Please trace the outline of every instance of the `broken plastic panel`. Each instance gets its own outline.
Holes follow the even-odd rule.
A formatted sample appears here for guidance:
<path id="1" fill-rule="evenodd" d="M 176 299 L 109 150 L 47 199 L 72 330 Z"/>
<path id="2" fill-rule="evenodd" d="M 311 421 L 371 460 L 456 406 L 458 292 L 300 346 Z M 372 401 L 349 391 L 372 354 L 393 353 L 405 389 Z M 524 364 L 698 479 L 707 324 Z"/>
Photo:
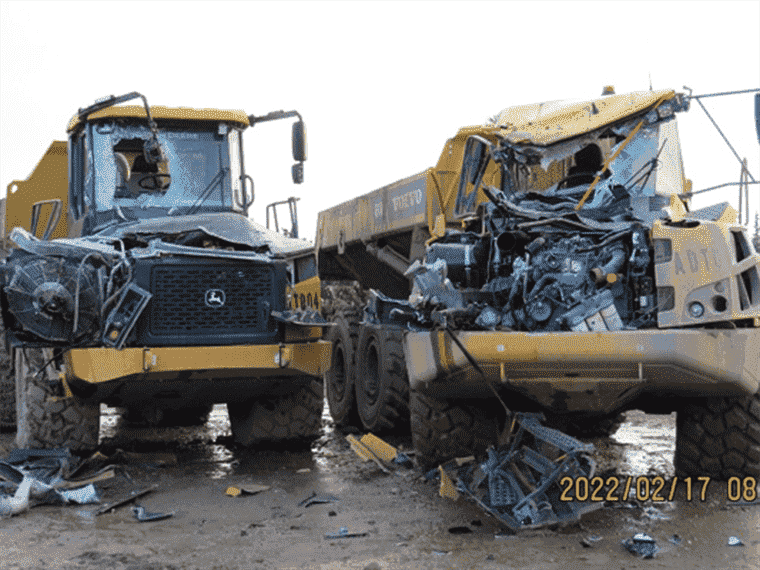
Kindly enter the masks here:
<path id="1" fill-rule="evenodd" d="M 110 313 L 105 325 L 102 340 L 105 345 L 118 349 L 122 348 L 141 313 L 145 308 L 152 297 L 151 293 L 131 282 L 126 288 L 117 305 Z"/>
<path id="2" fill-rule="evenodd" d="M 146 511 L 144 507 L 140 506 L 134 506 L 132 509 L 134 515 L 137 520 L 141 522 L 146 522 L 162 520 L 174 516 L 175 512 L 173 511 L 165 513 L 150 512 Z"/>

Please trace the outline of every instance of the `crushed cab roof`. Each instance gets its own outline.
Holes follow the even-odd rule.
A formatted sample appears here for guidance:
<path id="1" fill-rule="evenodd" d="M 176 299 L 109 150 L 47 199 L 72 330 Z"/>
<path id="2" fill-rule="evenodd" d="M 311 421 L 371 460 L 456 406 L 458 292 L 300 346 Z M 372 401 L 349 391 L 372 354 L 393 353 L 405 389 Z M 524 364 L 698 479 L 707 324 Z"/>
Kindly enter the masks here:
<path id="1" fill-rule="evenodd" d="M 185 107 L 150 106 L 151 116 L 157 120 L 166 119 L 198 121 L 217 121 L 234 122 L 244 126 L 250 126 L 248 116 L 241 110 L 198 109 Z M 145 107 L 136 105 L 113 106 L 91 113 L 87 120 L 115 117 L 140 118 L 147 119 Z M 75 129 L 81 122 L 78 115 L 74 115 L 67 126 L 67 132 Z"/>
<path id="2" fill-rule="evenodd" d="M 502 127 L 502 133 L 510 143 L 546 146 L 575 136 L 582 135 L 645 110 L 654 105 L 661 99 L 666 100 L 674 98 L 677 94 L 672 90 L 658 90 L 604 96 L 590 100 L 561 100 L 510 107 L 501 111 L 495 125 Z"/>

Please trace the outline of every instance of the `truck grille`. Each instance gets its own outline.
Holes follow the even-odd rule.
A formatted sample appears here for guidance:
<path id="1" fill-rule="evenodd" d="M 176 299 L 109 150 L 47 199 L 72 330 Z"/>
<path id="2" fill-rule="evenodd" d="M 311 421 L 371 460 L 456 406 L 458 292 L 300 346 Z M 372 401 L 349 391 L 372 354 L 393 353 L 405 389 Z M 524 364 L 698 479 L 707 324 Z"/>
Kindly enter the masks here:
<path id="1" fill-rule="evenodd" d="M 265 311 L 264 303 L 269 301 L 271 311 L 272 269 L 266 266 L 212 267 L 154 267 L 151 290 L 154 296 L 151 303 L 150 320 L 150 332 L 156 335 L 179 334 L 199 334 L 256 331 L 267 326 L 269 311 Z M 219 301 L 207 303 L 207 295 L 214 299 L 223 299 L 223 305 L 219 306 Z"/>
<path id="2" fill-rule="evenodd" d="M 271 310 L 281 310 L 284 303 L 285 278 L 284 269 L 273 264 L 215 259 L 199 261 L 183 258 L 164 258 L 160 260 L 152 260 L 137 270 L 137 281 L 153 295 L 137 325 L 137 344 L 161 346 L 242 344 L 256 344 L 276 342 L 278 332 L 275 321 L 270 318 Z"/>

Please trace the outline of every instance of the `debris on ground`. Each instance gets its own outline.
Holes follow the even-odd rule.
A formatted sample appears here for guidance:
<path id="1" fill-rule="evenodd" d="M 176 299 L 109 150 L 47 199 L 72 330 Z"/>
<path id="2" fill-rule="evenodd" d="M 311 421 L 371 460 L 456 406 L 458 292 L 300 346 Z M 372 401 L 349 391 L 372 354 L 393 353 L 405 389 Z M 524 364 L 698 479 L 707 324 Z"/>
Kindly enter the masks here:
<path id="1" fill-rule="evenodd" d="M 0 516 L 14 516 L 26 511 L 33 506 L 40 504 L 56 504 L 63 505 L 72 503 L 80 505 L 99 503 L 101 499 L 93 483 L 114 477 L 115 473 L 113 466 L 107 466 L 86 476 L 81 476 L 88 466 L 92 466 L 95 462 L 90 459 L 82 460 L 72 455 L 68 449 L 49 449 L 45 450 L 25 449 L 13 449 L 4 461 L 0 461 L 0 477 L 3 481 L 0 491 Z M 74 479 L 73 475 L 79 475 L 79 479 Z"/>
<path id="2" fill-rule="evenodd" d="M 329 494 L 325 494 L 319 495 L 314 493 L 302 501 L 297 506 L 307 508 L 316 504 L 326 504 L 341 500 L 337 496 Z"/>
<path id="3" fill-rule="evenodd" d="M 588 456 L 594 449 L 593 445 L 583 443 L 559 431 L 541 425 L 542 414 L 516 414 L 514 425 L 520 426 L 507 445 L 489 449 L 487 459 L 480 463 L 462 465 L 462 460 L 453 460 L 439 467 L 441 482 L 440 495 L 454 498 L 463 493 L 513 531 L 578 520 L 584 514 L 602 507 L 602 502 L 562 501 L 560 480 L 566 476 L 574 480 L 580 477 L 591 479 L 595 471 L 595 462 Z M 453 480 L 458 481 L 454 489 Z"/>
<path id="4" fill-rule="evenodd" d="M 330 539 L 353 538 L 368 536 L 368 532 L 349 532 L 347 527 L 341 527 L 337 533 L 329 534 L 325 535 L 325 539 Z"/>
<path id="5" fill-rule="evenodd" d="M 268 490 L 272 487 L 268 485 L 252 484 L 245 484 L 247 485 L 230 486 L 226 489 L 225 494 L 234 497 L 249 495 L 255 495 Z"/>
<path id="6" fill-rule="evenodd" d="M 390 468 L 401 466 L 409 468 L 414 467 L 410 457 L 371 433 L 367 433 L 360 440 L 352 435 L 345 436 L 347 440 L 356 454 L 364 461 L 374 461 L 382 471 L 386 473 L 391 473 Z"/>
<path id="7" fill-rule="evenodd" d="M 580 544 L 585 548 L 592 548 L 596 542 L 602 540 L 602 537 L 596 535 L 592 535 L 581 539 Z"/>
<path id="8" fill-rule="evenodd" d="M 162 520 L 174 516 L 174 511 L 163 513 L 150 512 L 146 511 L 144 507 L 137 505 L 132 508 L 132 510 L 134 515 L 137 520 L 141 522 L 146 522 Z"/>
<path id="9" fill-rule="evenodd" d="M 631 538 L 626 539 L 621 543 L 628 551 L 644 559 L 649 559 L 654 558 L 658 550 L 655 540 L 649 535 L 642 533 L 637 533 Z"/>
<path id="10" fill-rule="evenodd" d="M 139 490 L 133 490 L 127 495 L 115 501 L 109 503 L 96 510 L 95 515 L 99 515 L 105 513 L 129 503 L 140 497 L 141 497 L 157 489 L 158 485 L 154 484 Z"/>
<path id="11" fill-rule="evenodd" d="M 738 537 L 734 536 L 730 536 L 728 539 L 728 546 L 744 546 L 744 543 Z"/>

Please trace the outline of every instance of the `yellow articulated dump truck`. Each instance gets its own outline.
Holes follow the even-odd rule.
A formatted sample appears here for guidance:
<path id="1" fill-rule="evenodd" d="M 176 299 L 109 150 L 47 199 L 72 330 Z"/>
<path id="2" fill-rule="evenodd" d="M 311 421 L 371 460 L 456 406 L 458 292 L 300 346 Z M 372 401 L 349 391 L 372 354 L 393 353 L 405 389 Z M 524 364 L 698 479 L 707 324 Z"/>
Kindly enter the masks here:
<path id="1" fill-rule="evenodd" d="M 366 306 L 350 307 L 334 316 L 332 366 L 325 379 L 329 409 L 338 424 L 360 423 L 365 429 L 378 431 L 410 425 L 418 460 L 425 466 L 484 450 L 510 429 L 513 411 L 542 412 L 548 424 L 574 435 L 610 434 L 626 409 L 677 414 L 676 470 L 679 474 L 720 477 L 760 474 L 760 256 L 728 203 L 690 211 L 691 182 L 684 177 L 676 115 L 689 109 L 690 96 L 668 90 L 606 95 L 589 101 L 558 101 L 507 108 L 487 125 L 463 128 L 446 144 L 435 167 L 319 213 L 316 242 L 319 276 L 323 283 L 356 281 L 371 292 Z"/>
<path id="2" fill-rule="evenodd" d="M 313 250 L 306 242 L 276 234 L 249 219 L 248 210 L 253 201 L 253 180 L 244 170 L 242 132 L 260 122 L 297 117 L 293 127 L 293 182 L 301 183 L 306 152 L 304 126 L 297 111 L 277 111 L 259 117 L 236 111 L 149 106 L 144 96 L 135 92 L 119 97 L 111 96 L 77 112 L 68 125 L 68 142 L 53 142 L 28 180 L 11 182 L 2 205 L 4 262 L 1 267 L 0 302 L 5 338 L 0 417 L 3 427 L 16 426 L 18 447 L 65 447 L 82 452 L 98 445 L 100 403 L 124 409 L 128 419 L 150 425 L 202 422 L 214 403 L 227 403 L 235 440 L 244 446 L 263 441 L 308 437 L 318 434 L 323 406 L 322 377 L 330 361 L 330 344 L 320 338 L 326 322 L 318 315 L 319 287 Z M 119 105 L 133 99 L 142 99 L 142 106 Z"/>

